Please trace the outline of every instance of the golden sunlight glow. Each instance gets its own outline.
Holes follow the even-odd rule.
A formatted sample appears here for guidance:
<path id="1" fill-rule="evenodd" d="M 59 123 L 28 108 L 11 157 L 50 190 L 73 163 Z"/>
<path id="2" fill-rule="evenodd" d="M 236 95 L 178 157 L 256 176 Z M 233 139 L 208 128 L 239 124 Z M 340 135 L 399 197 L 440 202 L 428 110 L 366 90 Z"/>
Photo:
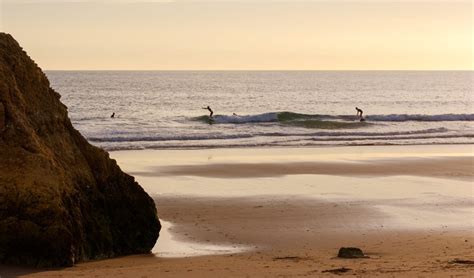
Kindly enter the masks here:
<path id="1" fill-rule="evenodd" d="M 37 3 L 6 1 L 2 5 L 3 30 L 14 35 L 44 69 L 151 69 L 174 70 L 188 69 L 207 70 L 234 69 L 299 70 L 320 70 L 421 69 L 434 70 L 453 69 L 472 70 L 472 1 L 445 1 L 399 2 L 383 1 L 262 2 L 209 2 L 113 3 L 107 2 L 65 3 L 60 1 Z"/>

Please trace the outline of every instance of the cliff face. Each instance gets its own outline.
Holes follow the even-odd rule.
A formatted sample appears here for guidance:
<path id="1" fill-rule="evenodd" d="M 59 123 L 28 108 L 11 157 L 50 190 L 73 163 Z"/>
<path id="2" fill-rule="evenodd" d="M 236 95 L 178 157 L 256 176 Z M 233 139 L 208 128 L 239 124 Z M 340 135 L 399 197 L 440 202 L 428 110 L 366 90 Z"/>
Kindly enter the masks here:
<path id="1" fill-rule="evenodd" d="M 70 266 L 76 262 L 127 254 L 148 252 L 156 242 L 161 227 L 157 217 L 155 205 L 153 201 L 132 177 L 122 172 L 114 160 L 110 159 L 108 153 L 89 144 L 72 125 L 67 115 L 67 109 L 60 101 L 60 95 L 51 88 L 45 75 L 9 34 L 0 33 L 0 262 L 49 266 Z"/>

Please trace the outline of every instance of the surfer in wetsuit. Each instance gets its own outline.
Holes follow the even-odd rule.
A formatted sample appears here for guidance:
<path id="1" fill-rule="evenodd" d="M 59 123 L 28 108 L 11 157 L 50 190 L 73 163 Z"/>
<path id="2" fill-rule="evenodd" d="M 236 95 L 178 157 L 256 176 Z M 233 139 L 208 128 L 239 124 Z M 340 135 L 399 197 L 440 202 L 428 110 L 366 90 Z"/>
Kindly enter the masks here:
<path id="1" fill-rule="evenodd" d="M 213 112 L 211 108 L 209 107 L 211 106 L 206 106 L 208 107 L 204 107 L 201 109 L 207 109 L 210 113 L 209 117 L 212 118 L 213 116 Z"/>
<path id="2" fill-rule="evenodd" d="M 357 116 L 361 116 L 359 117 L 362 118 L 363 112 L 362 110 L 357 107 L 354 108 L 357 110 Z"/>
<path id="3" fill-rule="evenodd" d="M 115 112 L 113 112 L 111 116 L 110 117 L 110 118 L 114 118 L 115 116 Z"/>
<path id="4" fill-rule="evenodd" d="M 361 123 L 362 121 L 366 121 L 365 120 L 363 117 L 363 112 L 360 108 L 356 107 L 355 108 L 357 111 L 357 116 L 361 117 L 360 118 Z"/>

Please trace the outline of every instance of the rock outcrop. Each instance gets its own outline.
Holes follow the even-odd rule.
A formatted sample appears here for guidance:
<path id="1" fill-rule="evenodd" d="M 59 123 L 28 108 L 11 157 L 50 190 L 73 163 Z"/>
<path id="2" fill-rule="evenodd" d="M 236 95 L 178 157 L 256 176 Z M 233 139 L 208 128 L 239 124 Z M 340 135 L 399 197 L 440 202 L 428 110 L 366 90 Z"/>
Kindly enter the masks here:
<path id="1" fill-rule="evenodd" d="M 352 247 L 342 247 L 339 249 L 338 256 L 336 257 L 343 258 L 368 258 L 368 256 L 366 256 L 360 248 Z"/>
<path id="2" fill-rule="evenodd" d="M 132 177 L 122 172 L 114 160 L 110 159 L 108 153 L 89 144 L 72 125 L 67 114 L 67 108 L 60 101 L 60 95 L 51 88 L 45 75 L 9 34 L 0 33 L 0 262 L 5 263 L 51 266 L 70 266 L 77 262 L 128 254 L 149 252 L 156 242 L 161 227 L 157 217 L 155 203 Z"/>

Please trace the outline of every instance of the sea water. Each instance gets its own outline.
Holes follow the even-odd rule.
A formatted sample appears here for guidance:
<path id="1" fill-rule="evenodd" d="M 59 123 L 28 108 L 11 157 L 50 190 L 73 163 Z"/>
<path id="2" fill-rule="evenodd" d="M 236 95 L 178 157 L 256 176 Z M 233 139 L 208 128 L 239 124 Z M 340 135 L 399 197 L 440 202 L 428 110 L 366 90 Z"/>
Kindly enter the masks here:
<path id="1" fill-rule="evenodd" d="M 73 125 L 93 144 L 109 150 L 132 149 L 196 148 L 274 146 L 377 145 L 433 144 L 474 144 L 474 110 L 473 82 L 474 72 L 470 71 L 46 71 L 52 87 L 62 95 L 61 101 L 67 106 Z M 362 108 L 365 121 L 361 122 L 354 107 Z M 215 113 L 212 119 L 208 117 L 209 112 L 203 108 L 209 105 Z"/>

